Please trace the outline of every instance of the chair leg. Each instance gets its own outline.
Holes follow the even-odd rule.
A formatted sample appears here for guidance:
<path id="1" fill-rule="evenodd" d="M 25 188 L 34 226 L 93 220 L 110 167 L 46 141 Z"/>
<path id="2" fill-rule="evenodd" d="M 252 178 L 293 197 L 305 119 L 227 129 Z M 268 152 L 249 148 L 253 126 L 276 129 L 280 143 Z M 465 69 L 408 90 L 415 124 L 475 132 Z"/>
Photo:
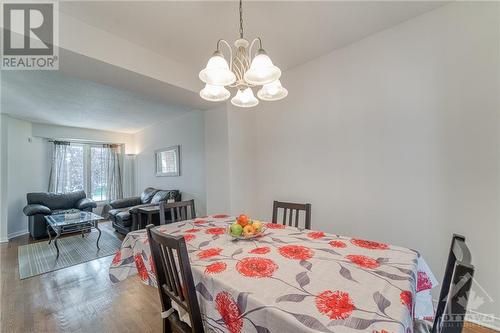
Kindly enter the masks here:
<path id="1" fill-rule="evenodd" d="M 171 333 L 173 332 L 172 329 L 170 322 L 168 318 L 164 318 L 162 319 L 163 321 L 163 333 Z"/>

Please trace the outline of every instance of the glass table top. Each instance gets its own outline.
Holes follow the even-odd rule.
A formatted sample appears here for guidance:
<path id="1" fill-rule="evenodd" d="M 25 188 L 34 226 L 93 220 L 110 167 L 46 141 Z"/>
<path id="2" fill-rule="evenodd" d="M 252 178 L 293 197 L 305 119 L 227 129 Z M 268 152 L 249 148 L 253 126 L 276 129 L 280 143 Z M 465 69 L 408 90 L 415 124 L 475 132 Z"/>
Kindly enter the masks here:
<path id="1" fill-rule="evenodd" d="M 83 211 L 75 213 L 64 213 L 45 216 L 45 218 L 50 225 L 54 227 L 81 224 L 102 220 L 104 219 L 103 217 L 91 212 L 86 212 Z"/>

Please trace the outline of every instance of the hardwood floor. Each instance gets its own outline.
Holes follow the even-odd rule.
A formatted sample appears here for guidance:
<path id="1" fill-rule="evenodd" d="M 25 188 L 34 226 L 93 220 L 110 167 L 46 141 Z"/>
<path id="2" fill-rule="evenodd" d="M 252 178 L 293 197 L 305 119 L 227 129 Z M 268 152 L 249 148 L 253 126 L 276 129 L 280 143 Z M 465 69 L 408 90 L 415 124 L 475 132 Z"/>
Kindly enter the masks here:
<path id="1" fill-rule="evenodd" d="M 79 333 L 88 332 L 161 332 L 160 304 L 156 289 L 145 285 L 136 277 L 130 278 L 117 284 L 112 284 L 108 277 L 108 268 L 113 256 L 103 258 L 24 280 L 19 280 L 17 252 L 18 246 L 33 242 L 26 236 L 22 236 L 0 245 L 0 332 L 75 332 Z M 462 331 L 466 333 L 494 333 L 495 331 L 477 326 L 469 326 Z M 100 224 L 106 228 L 111 228 L 108 222 Z"/>
<path id="2" fill-rule="evenodd" d="M 19 246 L 31 242 L 28 236 L 22 236 L 0 245 L 0 261 L 1 265 L 0 276 L 1 287 L 0 324 L 0 332 L 144 332 L 161 332 L 160 304 L 156 289 L 145 285 L 136 278 L 131 278 L 117 284 L 112 284 L 108 276 L 108 268 L 113 256 L 107 257 L 23 280 L 19 280 L 17 252 Z M 103 227 L 110 227 L 108 223 L 103 223 Z"/>

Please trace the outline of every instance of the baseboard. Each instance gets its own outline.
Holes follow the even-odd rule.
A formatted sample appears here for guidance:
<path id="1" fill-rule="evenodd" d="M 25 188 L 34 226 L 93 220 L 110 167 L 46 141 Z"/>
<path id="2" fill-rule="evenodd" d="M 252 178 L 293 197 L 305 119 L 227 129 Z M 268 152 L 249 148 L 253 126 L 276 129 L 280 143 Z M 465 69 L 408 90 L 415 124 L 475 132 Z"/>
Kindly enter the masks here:
<path id="1" fill-rule="evenodd" d="M 16 237 L 27 234 L 30 232 L 26 229 L 27 230 L 24 230 L 8 234 L 8 236 L 7 236 L 9 240 Z"/>
<path id="2" fill-rule="evenodd" d="M 467 321 L 490 329 L 495 330 L 500 332 L 500 318 L 492 316 L 493 315 L 488 315 L 474 311 L 468 310 L 465 319 Z"/>

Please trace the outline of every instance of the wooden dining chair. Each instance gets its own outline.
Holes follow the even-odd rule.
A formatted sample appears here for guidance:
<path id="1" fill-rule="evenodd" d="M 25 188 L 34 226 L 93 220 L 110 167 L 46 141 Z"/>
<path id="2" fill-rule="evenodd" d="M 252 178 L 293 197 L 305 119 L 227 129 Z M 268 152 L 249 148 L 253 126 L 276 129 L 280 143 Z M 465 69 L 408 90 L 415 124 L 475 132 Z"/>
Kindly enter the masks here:
<path id="1" fill-rule="evenodd" d="M 432 324 L 421 320 L 415 322 L 414 332 L 449 333 L 461 333 L 464 325 L 464 319 L 467 308 L 468 298 L 473 279 L 474 271 L 474 267 L 471 263 L 471 254 L 465 242 L 465 237 L 460 235 L 454 234 L 452 240 L 443 280 L 434 320 Z"/>
<path id="2" fill-rule="evenodd" d="M 173 236 L 167 235 L 156 230 L 154 225 L 151 224 L 146 227 L 157 280 L 157 284 L 162 308 L 163 332 L 202 333 L 204 332 L 203 324 L 190 264 L 185 241 L 183 236 Z M 188 313 L 191 326 L 180 320 L 178 312 L 172 308 L 172 301 Z"/>
<path id="3" fill-rule="evenodd" d="M 194 200 L 190 200 L 188 201 L 184 201 L 169 203 L 164 202 L 160 203 L 160 224 L 163 225 L 163 224 L 177 222 L 190 219 L 195 219 L 196 217 L 195 207 Z M 166 219 L 166 213 L 169 213 L 169 220 Z"/>
<path id="4" fill-rule="evenodd" d="M 299 227 L 300 212 L 303 211 L 305 212 L 304 219 L 304 229 L 311 229 L 311 204 L 303 204 L 274 201 L 273 208 L 272 223 L 278 224 L 278 210 L 283 209 L 282 222 L 281 224 L 290 226 Z M 288 211 L 288 216 L 286 215 Z"/>

